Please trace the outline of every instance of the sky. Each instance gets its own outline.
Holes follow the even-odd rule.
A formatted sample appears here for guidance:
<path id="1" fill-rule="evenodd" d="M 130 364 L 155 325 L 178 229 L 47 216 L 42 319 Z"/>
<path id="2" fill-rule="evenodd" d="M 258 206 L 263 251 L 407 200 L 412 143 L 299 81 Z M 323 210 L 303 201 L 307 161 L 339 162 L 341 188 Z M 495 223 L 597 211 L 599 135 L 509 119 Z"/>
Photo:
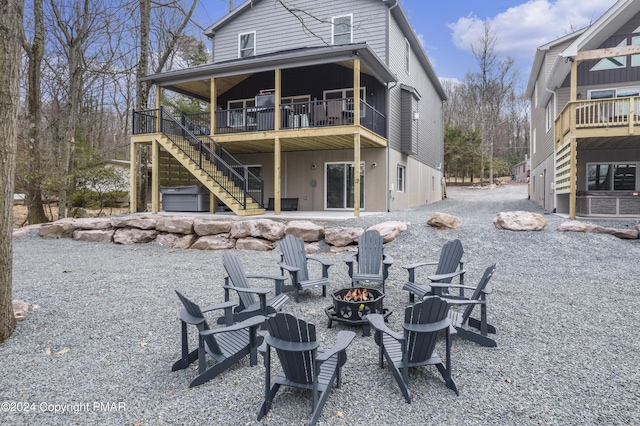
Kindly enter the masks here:
<path id="1" fill-rule="evenodd" d="M 588 25 L 599 17 L 617 1 L 615 0 L 413 0 L 400 0 L 401 5 L 410 22 L 421 41 L 429 59 L 439 77 L 462 80 L 468 72 L 475 72 L 478 68 L 476 60 L 471 52 L 471 45 L 482 34 L 485 20 L 489 22 L 496 36 L 495 54 L 500 58 L 512 57 L 519 72 L 523 87 L 528 80 L 536 48 L 551 41 Z M 228 0 L 201 0 L 201 18 L 210 19 L 208 24 L 212 24 L 228 12 Z M 242 0 L 235 0 L 235 6 L 241 4 Z"/>

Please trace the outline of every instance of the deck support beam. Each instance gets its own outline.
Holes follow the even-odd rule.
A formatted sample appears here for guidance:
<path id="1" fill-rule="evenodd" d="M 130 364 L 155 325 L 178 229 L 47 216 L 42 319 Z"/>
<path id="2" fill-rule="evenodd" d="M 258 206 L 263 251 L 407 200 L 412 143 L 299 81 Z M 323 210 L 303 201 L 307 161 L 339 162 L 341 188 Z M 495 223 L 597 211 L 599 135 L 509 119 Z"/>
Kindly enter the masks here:
<path id="1" fill-rule="evenodd" d="M 360 173 L 361 175 L 361 167 L 360 160 L 361 156 L 360 143 L 360 134 L 357 130 L 354 134 L 354 216 L 359 218 L 360 214 L 361 185 Z"/>
<path id="2" fill-rule="evenodd" d="M 137 152 L 137 144 L 131 141 L 130 146 L 130 178 L 129 209 L 130 213 L 135 213 L 137 210 Z"/>
<path id="3" fill-rule="evenodd" d="M 279 215 L 281 211 L 281 150 L 280 137 L 276 135 L 274 138 L 274 214 Z"/>
<path id="4" fill-rule="evenodd" d="M 160 210 L 160 182 L 159 175 L 160 177 L 159 168 L 159 145 L 158 140 L 154 138 L 151 145 L 152 153 L 151 155 L 152 159 L 152 180 L 151 184 L 152 198 L 152 213 L 158 213 Z"/>

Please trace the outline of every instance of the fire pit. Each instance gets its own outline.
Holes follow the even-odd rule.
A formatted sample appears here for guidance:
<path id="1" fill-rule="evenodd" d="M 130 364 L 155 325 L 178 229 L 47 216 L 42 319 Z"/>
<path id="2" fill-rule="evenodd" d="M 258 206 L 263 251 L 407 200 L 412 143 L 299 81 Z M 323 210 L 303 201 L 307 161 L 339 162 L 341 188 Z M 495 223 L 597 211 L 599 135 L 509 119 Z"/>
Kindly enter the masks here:
<path id="1" fill-rule="evenodd" d="M 343 289 L 333 293 L 333 306 L 326 308 L 325 311 L 329 319 L 328 328 L 332 328 L 332 322 L 336 321 L 354 325 L 363 325 L 363 336 L 370 336 L 370 331 L 369 324 L 365 317 L 369 313 L 378 313 L 383 315 L 385 320 L 392 312 L 383 307 L 384 294 L 378 290 L 374 289 L 356 287 Z"/>

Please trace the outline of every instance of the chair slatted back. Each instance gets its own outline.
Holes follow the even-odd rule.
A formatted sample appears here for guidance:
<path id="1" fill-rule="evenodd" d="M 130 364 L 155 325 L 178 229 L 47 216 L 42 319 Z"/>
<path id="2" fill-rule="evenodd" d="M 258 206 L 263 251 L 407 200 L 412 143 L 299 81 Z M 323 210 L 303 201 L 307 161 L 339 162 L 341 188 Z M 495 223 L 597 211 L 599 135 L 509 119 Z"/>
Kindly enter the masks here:
<path id="1" fill-rule="evenodd" d="M 281 313 L 266 320 L 267 328 L 270 335 L 281 340 L 293 342 L 316 342 L 316 329 L 314 324 L 310 324 L 289 314 Z M 313 361 L 313 356 L 312 351 L 289 351 L 278 349 L 277 354 L 284 373 L 287 379 L 299 384 L 312 384 L 314 379 Z"/>
<path id="2" fill-rule="evenodd" d="M 435 274 L 437 275 L 444 274 L 454 273 L 458 268 L 464 252 L 461 241 L 458 239 L 447 242 L 443 245 Z M 440 281 L 443 283 L 451 283 L 453 277 Z"/>
<path id="3" fill-rule="evenodd" d="M 223 265 L 230 280 L 233 286 L 243 288 L 249 288 L 250 285 L 243 267 L 238 257 L 228 251 L 223 253 L 222 258 Z M 253 294 L 245 292 L 237 292 L 238 294 L 241 309 L 245 309 L 258 301 Z"/>
<path id="4" fill-rule="evenodd" d="M 480 300 L 482 297 L 482 292 L 486 290 L 489 284 L 489 282 L 497 267 L 497 264 L 492 264 L 494 265 L 488 267 L 485 271 L 475 290 L 469 300 Z M 467 321 L 471 313 L 475 306 L 475 304 L 469 304 L 463 312 L 462 319 L 463 325 Z"/>
<path id="5" fill-rule="evenodd" d="M 383 238 L 376 230 L 368 230 L 358 238 L 358 272 L 362 274 L 380 274 L 381 265 L 382 265 L 384 245 Z"/>
<path id="6" fill-rule="evenodd" d="M 210 329 L 205 317 L 200 308 L 197 304 L 193 302 L 177 290 L 174 290 L 181 301 L 187 314 L 196 319 L 203 319 L 202 323 L 196 324 L 198 331 L 205 331 Z M 216 341 L 214 337 L 210 335 L 205 337 L 205 343 L 209 348 L 212 353 L 217 354 L 222 354 L 222 352 Z"/>
<path id="7" fill-rule="evenodd" d="M 437 296 L 431 296 L 424 299 L 423 301 L 407 307 L 405 310 L 405 323 L 410 324 L 431 324 L 443 320 L 447 317 L 449 309 L 449 304 L 444 300 Z M 407 339 L 407 350 L 409 363 L 415 362 L 419 363 L 431 358 L 433 352 L 438 338 L 439 331 L 434 332 L 405 332 Z"/>
<path id="8" fill-rule="evenodd" d="M 298 275 L 298 282 L 310 280 L 308 271 L 305 246 L 303 240 L 291 234 L 285 236 L 280 245 L 284 262 L 287 265 L 299 268 Z"/>

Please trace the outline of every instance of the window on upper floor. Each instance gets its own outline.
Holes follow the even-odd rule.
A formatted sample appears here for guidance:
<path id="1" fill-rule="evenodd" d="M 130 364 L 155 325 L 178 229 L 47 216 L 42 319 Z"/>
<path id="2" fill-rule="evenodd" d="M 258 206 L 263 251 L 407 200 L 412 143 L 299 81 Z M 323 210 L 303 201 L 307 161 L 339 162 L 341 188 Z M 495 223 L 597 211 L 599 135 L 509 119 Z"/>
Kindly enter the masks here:
<path id="1" fill-rule="evenodd" d="M 546 127 L 546 131 L 549 131 L 553 126 L 555 119 L 555 102 L 553 94 L 551 98 L 545 107 Z"/>
<path id="2" fill-rule="evenodd" d="M 351 14 L 347 15 L 339 16 L 332 18 L 332 44 L 335 45 L 348 44 L 352 43 L 352 15 Z"/>
<path id="3" fill-rule="evenodd" d="M 405 70 L 409 75 L 410 71 L 410 65 L 411 49 L 409 41 L 405 38 Z"/>
<path id="4" fill-rule="evenodd" d="M 636 54 L 631 56 L 631 66 L 633 67 L 640 66 L 640 55 Z M 632 45 L 640 45 L 640 36 L 635 36 L 637 37 L 632 37 Z"/>
<path id="5" fill-rule="evenodd" d="M 601 60 L 589 70 L 594 71 L 615 69 L 622 68 L 626 67 L 626 56 L 619 56 L 617 57 L 605 58 Z M 623 47 L 627 45 L 626 38 L 615 47 Z"/>
<path id="6" fill-rule="evenodd" d="M 536 154 L 537 148 L 537 142 L 536 137 L 537 133 L 536 128 L 533 128 L 532 135 L 532 153 L 535 154 Z"/>
<path id="7" fill-rule="evenodd" d="M 256 31 L 251 32 L 239 34 L 238 39 L 238 57 L 241 58 L 246 57 L 255 56 Z"/>
<path id="8" fill-rule="evenodd" d="M 589 191 L 634 191 L 638 188 L 637 181 L 637 163 L 593 163 L 587 165 L 587 187 Z"/>

